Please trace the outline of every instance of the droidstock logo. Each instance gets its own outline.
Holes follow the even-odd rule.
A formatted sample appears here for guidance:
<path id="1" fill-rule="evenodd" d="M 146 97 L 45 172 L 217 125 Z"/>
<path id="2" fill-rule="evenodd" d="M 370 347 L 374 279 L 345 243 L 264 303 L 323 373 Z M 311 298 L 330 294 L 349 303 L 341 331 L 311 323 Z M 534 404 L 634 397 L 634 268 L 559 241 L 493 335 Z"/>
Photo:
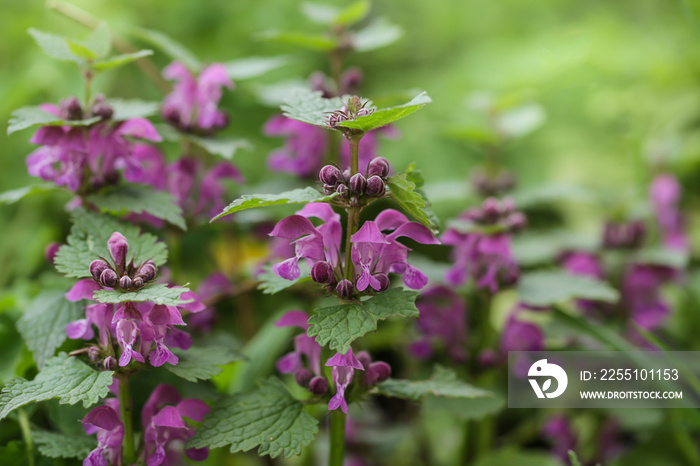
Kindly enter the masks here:
<path id="1" fill-rule="evenodd" d="M 555 398 L 561 395 L 566 389 L 568 382 L 568 378 L 566 373 L 559 365 L 547 362 L 547 359 L 542 359 L 535 362 L 530 368 L 528 372 L 529 381 L 538 398 Z M 552 384 L 552 379 L 556 379 L 557 383 L 556 390 L 548 392 Z M 546 378 L 540 387 L 538 379 Z"/>

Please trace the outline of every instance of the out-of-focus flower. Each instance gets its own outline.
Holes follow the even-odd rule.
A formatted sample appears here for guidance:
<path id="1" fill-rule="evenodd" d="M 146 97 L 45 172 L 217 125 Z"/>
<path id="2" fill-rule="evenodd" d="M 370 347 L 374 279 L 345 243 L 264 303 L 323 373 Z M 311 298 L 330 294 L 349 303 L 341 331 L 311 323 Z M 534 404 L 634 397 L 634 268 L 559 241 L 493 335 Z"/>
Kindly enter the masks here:
<path id="1" fill-rule="evenodd" d="M 83 462 L 83 466 L 104 466 L 121 464 L 121 452 L 124 435 L 124 427 L 117 411 L 111 406 L 103 405 L 95 408 L 88 413 L 82 421 L 85 432 L 89 435 L 93 434 L 97 434 L 98 446 L 90 452 Z"/>
<path id="2" fill-rule="evenodd" d="M 676 271 L 670 268 L 656 265 L 634 264 L 627 269 L 624 277 L 622 287 L 622 301 L 629 313 L 629 317 L 636 323 L 643 328 L 650 330 L 657 328 L 662 325 L 670 312 L 670 307 L 663 299 L 661 292 L 661 286 L 675 279 Z"/>
<path id="3" fill-rule="evenodd" d="M 460 296 L 447 286 L 435 286 L 422 293 L 416 304 L 421 316 L 416 325 L 422 337 L 411 345 L 411 351 L 415 356 L 423 359 L 429 357 L 432 353 L 436 344 L 443 344 L 451 358 L 456 361 L 463 362 L 466 358 L 464 347 L 467 335 L 466 304 Z"/>
<path id="4" fill-rule="evenodd" d="M 650 197 L 661 232 L 664 246 L 672 249 L 683 250 L 688 250 L 688 241 L 685 228 L 683 216 L 678 207 L 681 194 L 681 188 L 676 177 L 670 174 L 661 174 L 654 178 L 650 187 Z"/>
<path id="5" fill-rule="evenodd" d="M 552 453 L 565 464 L 569 464 L 568 459 L 568 450 L 575 450 L 578 442 L 577 437 L 568 419 L 560 414 L 549 418 L 543 427 L 542 432 L 544 436 L 552 445 Z"/>

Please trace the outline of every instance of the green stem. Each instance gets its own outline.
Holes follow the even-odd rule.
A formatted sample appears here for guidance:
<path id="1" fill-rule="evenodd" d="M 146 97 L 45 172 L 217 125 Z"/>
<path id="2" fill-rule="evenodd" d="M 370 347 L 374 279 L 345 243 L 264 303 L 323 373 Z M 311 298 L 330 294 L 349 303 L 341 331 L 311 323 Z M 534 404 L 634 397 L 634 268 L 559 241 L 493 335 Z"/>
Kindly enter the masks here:
<path id="1" fill-rule="evenodd" d="M 91 88 L 93 73 L 91 70 L 84 70 L 83 74 L 85 82 L 84 108 L 84 112 L 87 113 L 90 108 L 91 92 Z"/>
<path id="2" fill-rule="evenodd" d="M 123 458 L 123 463 L 126 465 L 131 465 L 134 461 L 135 457 L 134 456 L 134 436 L 132 422 L 132 406 L 130 394 L 129 379 L 129 375 L 123 374 L 119 376 L 119 398 L 121 419 L 124 427 Z"/>
<path id="3" fill-rule="evenodd" d="M 340 410 L 336 410 L 330 412 L 330 443 L 329 466 L 343 466 L 345 443 L 345 433 L 346 415 Z"/>
<path id="4" fill-rule="evenodd" d="M 30 426 L 28 417 L 26 413 L 23 409 L 18 409 L 18 419 L 23 438 L 26 446 L 26 451 L 28 463 L 29 466 L 34 466 L 35 462 L 34 460 L 33 447 L 33 443 L 32 439 Z"/>
<path id="5" fill-rule="evenodd" d="M 352 261 L 351 252 L 352 248 L 351 237 L 357 232 L 359 225 L 360 208 L 356 207 L 350 207 L 347 209 L 348 217 L 346 233 L 345 256 L 345 278 L 352 281 L 354 274 L 354 267 Z M 362 136 L 347 136 L 350 147 L 351 162 L 350 173 L 351 177 L 359 172 L 359 143 Z"/>
<path id="6" fill-rule="evenodd" d="M 359 146 L 362 135 L 356 136 L 347 137 L 349 144 L 350 148 L 351 162 L 351 170 L 350 177 L 359 172 Z"/>

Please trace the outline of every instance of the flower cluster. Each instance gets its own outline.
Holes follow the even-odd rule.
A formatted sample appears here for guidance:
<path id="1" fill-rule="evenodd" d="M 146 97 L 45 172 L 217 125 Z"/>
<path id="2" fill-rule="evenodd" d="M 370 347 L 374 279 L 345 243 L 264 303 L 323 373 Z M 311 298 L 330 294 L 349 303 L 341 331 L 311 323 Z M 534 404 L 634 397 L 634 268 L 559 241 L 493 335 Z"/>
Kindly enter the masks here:
<path id="1" fill-rule="evenodd" d="M 360 97 L 354 96 L 349 98 L 346 105 L 345 105 L 339 110 L 334 111 L 329 114 L 327 125 L 332 128 L 337 128 L 339 123 L 346 121 L 352 121 L 360 117 L 369 115 L 373 113 L 375 109 L 371 107 L 369 108 L 366 107 L 369 101 L 362 101 Z"/>
<path id="2" fill-rule="evenodd" d="M 487 198 L 481 206 L 468 210 L 459 217 L 460 225 L 448 229 L 441 237 L 443 244 L 453 245 L 452 258 L 454 265 L 447 273 L 446 278 L 449 283 L 456 286 L 463 284 L 469 279 L 474 280 L 479 287 L 489 289 L 493 294 L 503 285 L 507 286 L 516 282 L 519 276 L 519 269 L 511 250 L 511 234 L 521 230 L 526 225 L 526 219 L 510 199 L 499 200 L 494 198 Z"/>
<path id="3" fill-rule="evenodd" d="M 294 350 L 278 360 L 277 367 L 280 372 L 293 374 L 298 384 L 317 396 L 328 396 L 330 389 L 328 381 L 321 371 L 321 361 L 322 347 L 311 337 L 307 336 L 306 332 L 309 327 L 307 322 L 309 317 L 306 312 L 299 310 L 286 312 L 275 324 L 279 327 L 298 327 L 305 331 L 294 338 Z M 391 374 L 391 367 L 383 361 L 373 361 L 370 354 L 366 350 L 355 355 L 351 347 L 346 354 L 337 353 L 326 361 L 325 366 L 332 367 L 332 381 L 335 387 L 334 394 L 328 401 L 328 410 L 334 410 L 339 408 L 346 414 L 348 408 L 346 396 L 355 374 L 355 370 L 363 371 L 361 378 L 357 381 L 362 390 L 366 390 L 375 385 L 388 379 Z"/>
<path id="4" fill-rule="evenodd" d="M 462 362 L 466 360 L 465 346 L 467 335 L 467 308 L 464 299 L 449 287 L 440 285 L 433 287 L 422 293 L 416 305 L 420 313 L 420 317 L 416 324 L 421 337 L 410 346 L 411 354 L 421 359 L 426 359 L 432 354 L 438 344 L 442 343 L 449 356 L 456 362 Z"/>
<path id="5" fill-rule="evenodd" d="M 199 399 L 183 399 L 174 387 L 161 383 L 153 391 L 143 408 L 141 417 L 143 432 L 142 461 L 149 466 L 167 465 L 177 463 L 181 454 L 181 447 L 194 433 L 194 428 L 186 423 L 185 418 L 199 423 L 210 410 L 208 405 Z M 122 448 L 125 433 L 123 421 L 120 417 L 119 399 L 114 398 L 104 399 L 104 404 L 91 410 L 82 421 L 85 432 L 89 435 L 96 434 L 98 443 L 97 447 L 91 451 L 83 463 L 84 466 L 104 466 L 121 464 Z M 209 453 L 207 448 L 197 449 L 191 448 L 185 450 L 186 457 L 195 461 L 204 461 Z"/>
<path id="6" fill-rule="evenodd" d="M 113 109 L 102 96 L 97 96 L 89 110 L 83 109 L 77 98 L 73 97 L 62 101 L 59 106 L 44 104 L 39 107 L 65 120 L 78 120 L 96 117 L 100 120 L 88 126 L 42 126 L 32 137 L 31 142 L 42 146 L 27 157 L 27 165 L 29 174 L 57 184 L 78 193 L 87 193 L 108 185 L 118 184 L 122 173 L 126 180 L 132 182 L 141 176 L 143 168 L 134 156 L 135 144 L 129 137 L 157 142 L 162 140 L 152 123 L 143 118 L 134 118 L 123 121 L 113 121 Z"/>
<path id="7" fill-rule="evenodd" d="M 169 346 L 174 346 L 185 350 L 190 348 L 192 344 L 191 336 L 175 327 L 185 325 L 181 310 L 195 313 L 204 310 L 205 306 L 199 301 L 193 292 L 182 293 L 182 298 L 192 300 L 178 307 L 142 302 L 137 303 L 125 302 L 115 310 L 115 305 L 102 303 L 91 304 L 86 307 L 85 318 L 69 323 L 65 329 L 69 338 L 91 341 L 96 337 L 92 326 L 97 327 L 99 336 L 96 343 L 87 350 L 89 356 L 92 361 L 110 370 L 129 365 L 132 359 L 141 363 L 148 357 L 151 365 L 155 367 L 168 363 L 174 365 L 178 363 L 178 357 L 170 351 Z M 71 301 L 93 300 L 93 293 L 112 281 L 113 275 L 118 271 L 124 274 L 118 280 L 114 279 L 114 285 L 119 284 L 119 289 L 126 292 L 136 289 L 139 283 L 154 280 L 157 272 L 153 261 L 147 261 L 139 267 L 133 267 L 133 260 L 127 264 L 128 243 L 125 237 L 116 231 L 111 236 L 108 242 L 108 246 L 115 263 L 116 272 L 104 259 L 93 261 L 90 268 L 93 279 L 80 280 L 65 296 Z M 118 363 L 112 341 L 118 342 L 120 350 Z M 137 273 L 132 278 L 128 273 Z"/>
<path id="8" fill-rule="evenodd" d="M 224 65 L 216 63 L 204 68 L 197 77 L 182 63 L 176 61 L 169 65 L 163 72 L 163 77 L 176 82 L 172 92 L 166 96 L 162 108 L 162 115 L 165 120 L 180 131 L 199 134 L 211 134 L 225 127 L 229 120 L 227 115 L 217 108 L 222 95 L 222 87 L 233 89 L 233 83 L 228 75 Z"/>
<path id="9" fill-rule="evenodd" d="M 294 245 L 294 256 L 282 262 L 273 265 L 273 272 L 281 278 L 294 280 L 302 276 L 298 263 L 299 259 L 305 259 L 311 268 L 311 276 L 314 281 L 323 285 L 343 299 L 350 299 L 358 292 L 364 292 L 370 288 L 375 292 L 385 291 L 390 285 L 388 273 L 402 274 L 404 284 L 410 288 L 419 289 L 427 284 L 428 278 L 419 270 L 408 263 L 409 248 L 396 240 L 400 237 L 406 237 L 423 244 L 440 244 L 429 229 L 418 223 L 409 221 L 404 214 L 392 209 L 388 209 L 379 214 L 374 221 L 366 221 L 351 238 L 352 245 L 351 258 L 354 268 L 353 280 L 345 279 L 343 272 L 348 265 L 344 264 L 340 254 L 342 229 L 339 215 L 335 213 L 330 205 L 323 203 L 313 203 L 307 205 L 295 215 L 290 216 L 280 221 L 269 235 L 290 240 Z M 308 218 L 317 218 L 324 223 L 316 227 Z"/>
<path id="10" fill-rule="evenodd" d="M 605 223 L 604 227 L 602 243 L 604 248 L 609 249 L 637 249 L 643 244 L 646 236 L 646 225 L 643 220 L 619 221 L 614 221 L 610 220 Z"/>
<path id="11" fill-rule="evenodd" d="M 380 198 L 384 196 L 386 192 L 386 179 L 390 171 L 390 166 L 387 160 L 381 157 L 377 157 L 369 163 L 365 175 L 361 173 L 357 173 L 351 176 L 349 170 L 342 172 L 336 167 L 332 165 L 327 165 L 322 168 L 319 174 L 319 178 L 323 184 L 324 193 L 328 195 L 338 193 L 339 200 L 347 203 L 349 207 L 356 207 L 362 205 L 366 205 L 371 198 Z"/>
<path id="12" fill-rule="evenodd" d="M 506 169 L 502 169 L 495 173 L 490 173 L 484 170 L 476 170 L 470 180 L 474 191 L 481 196 L 486 197 L 491 197 L 503 195 L 513 190 L 517 182 L 515 175 L 510 171 Z"/>

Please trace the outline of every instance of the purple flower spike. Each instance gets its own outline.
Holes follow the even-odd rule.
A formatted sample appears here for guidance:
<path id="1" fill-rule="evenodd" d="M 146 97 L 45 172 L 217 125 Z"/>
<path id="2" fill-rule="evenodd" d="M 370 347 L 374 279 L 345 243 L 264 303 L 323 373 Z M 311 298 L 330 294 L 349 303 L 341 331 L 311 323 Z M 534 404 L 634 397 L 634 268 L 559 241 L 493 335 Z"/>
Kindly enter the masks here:
<path id="1" fill-rule="evenodd" d="M 340 408 L 343 413 L 347 414 L 348 410 L 348 406 L 345 397 L 345 392 L 347 388 L 352 381 L 354 372 L 354 368 L 342 366 L 337 366 L 332 368 L 332 378 L 336 388 L 336 392 L 329 402 L 328 407 L 329 410 L 335 410 Z"/>
<path id="2" fill-rule="evenodd" d="M 118 232 L 114 232 L 109 239 L 107 244 L 111 255 L 115 262 L 117 266 L 126 264 L 126 257 L 128 253 L 128 243 L 126 239 L 122 234 Z"/>
<path id="3" fill-rule="evenodd" d="M 357 358 L 354 354 L 351 347 L 346 354 L 337 353 L 326 362 L 326 367 L 349 367 L 355 369 L 361 370 L 365 370 L 363 365 Z"/>

